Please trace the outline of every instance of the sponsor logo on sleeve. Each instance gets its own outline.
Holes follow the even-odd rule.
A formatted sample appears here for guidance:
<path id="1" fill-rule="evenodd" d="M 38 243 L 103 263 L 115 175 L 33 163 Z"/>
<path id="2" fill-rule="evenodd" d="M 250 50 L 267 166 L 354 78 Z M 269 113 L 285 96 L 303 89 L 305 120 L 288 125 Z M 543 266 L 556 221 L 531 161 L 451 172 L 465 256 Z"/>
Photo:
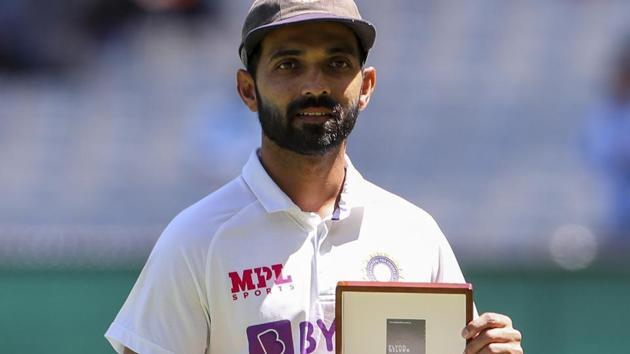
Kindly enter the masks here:
<path id="1" fill-rule="evenodd" d="M 283 264 L 274 264 L 274 265 L 258 267 L 249 269 L 245 269 L 239 272 L 229 272 L 228 276 L 231 282 L 232 301 L 237 301 L 241 299 L 246 299 L 251 296 L 259 297 L 264 294 L 269 294 L 273 291 L 281 291 L 294 290 L 291 275 L 287 275 L 283 274 Z"/>

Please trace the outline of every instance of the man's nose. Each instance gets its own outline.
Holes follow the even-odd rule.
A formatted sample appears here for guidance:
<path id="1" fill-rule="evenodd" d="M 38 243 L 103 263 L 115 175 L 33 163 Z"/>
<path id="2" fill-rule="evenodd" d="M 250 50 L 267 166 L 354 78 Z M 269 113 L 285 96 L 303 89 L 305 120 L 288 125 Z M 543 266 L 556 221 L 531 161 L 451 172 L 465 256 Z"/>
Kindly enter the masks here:
<path id="1" fill-rule="evenodd" d="M 313 95 L 311 96 L 327 95 L 331 93 L 330 86 L 326 78 L 325 73 L 323 73 L 321 69 L 312 69 L 307 72 L 301 91 L 301 95 Z"/>

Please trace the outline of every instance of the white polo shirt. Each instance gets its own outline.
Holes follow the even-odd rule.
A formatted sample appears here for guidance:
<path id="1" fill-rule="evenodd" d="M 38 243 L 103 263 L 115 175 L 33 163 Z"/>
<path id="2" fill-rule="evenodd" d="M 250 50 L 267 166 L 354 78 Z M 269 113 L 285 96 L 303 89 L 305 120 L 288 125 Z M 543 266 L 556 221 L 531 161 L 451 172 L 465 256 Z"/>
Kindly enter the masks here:
<path id="1" fill-rule="evenodd" d="M 323 219 L 315 213 L 301 211 L 267 174 L 254 151 L 242 171 L 242 175 L 182 212 L 171 222 L 160 237 L 129 296 L 105 335 L 119 354 L 125 346 L 141 354 L 247 354 L 333 353 L 335 340 L 334 299 L 336 283 L 341 280 L 367 280 L 463 283 L 464 279 L 450 246 L 435 222 L 427 213 L 408 202 L 364 180 L 347 158 L 346 178 L 338 208 L 331 217 Z"/>

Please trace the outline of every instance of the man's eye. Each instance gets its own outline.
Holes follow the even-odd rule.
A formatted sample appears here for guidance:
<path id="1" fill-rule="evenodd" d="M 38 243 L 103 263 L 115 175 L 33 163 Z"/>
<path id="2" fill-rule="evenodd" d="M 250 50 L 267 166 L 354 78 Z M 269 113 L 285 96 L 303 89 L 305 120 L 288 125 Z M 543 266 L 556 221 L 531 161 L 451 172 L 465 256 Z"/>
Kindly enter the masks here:
<path id="1" fill-rule="evenodd" d="M 297 67 L 297 63 L 294 61 L 282 61 L 277 67 L 278 69 L 283 70 L 289 70 L 294 69 Z"/>
<path id="2" fill-rule="evenodd" d="M 351 65 L 345 60 L 333 60 L 330 65 L 331 65 L 332 68 L 339 69 L 344 69 L 349 67 Z"/>

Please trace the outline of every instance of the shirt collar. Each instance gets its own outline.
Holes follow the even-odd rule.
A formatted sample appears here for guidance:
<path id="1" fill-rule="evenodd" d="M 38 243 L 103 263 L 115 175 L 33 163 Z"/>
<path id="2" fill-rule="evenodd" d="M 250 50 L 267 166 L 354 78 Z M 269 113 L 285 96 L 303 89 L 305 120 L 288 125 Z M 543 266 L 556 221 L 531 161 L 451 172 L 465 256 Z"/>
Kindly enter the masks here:
<path id="1" fill-rule="evenodd" d="M 269 213 L 281 211 L 300 211 L 299 207 L 285 194 L 271 178 L 262 165 L 260 161 L 256 150 L 254 150 L 242 170 L 242 176 L 245 182 L 259 201 L 265 210 Z M 333 220 L 345 219 L 349 214 L 352 208 L 363 206 L 362 195 L 361 190 L 366 182 L 358 171 L 353 166 L 348 156 L 345 156 L 346 168 L 346 174 L 344 183 L 337 208 L 332 215 Z"/>

